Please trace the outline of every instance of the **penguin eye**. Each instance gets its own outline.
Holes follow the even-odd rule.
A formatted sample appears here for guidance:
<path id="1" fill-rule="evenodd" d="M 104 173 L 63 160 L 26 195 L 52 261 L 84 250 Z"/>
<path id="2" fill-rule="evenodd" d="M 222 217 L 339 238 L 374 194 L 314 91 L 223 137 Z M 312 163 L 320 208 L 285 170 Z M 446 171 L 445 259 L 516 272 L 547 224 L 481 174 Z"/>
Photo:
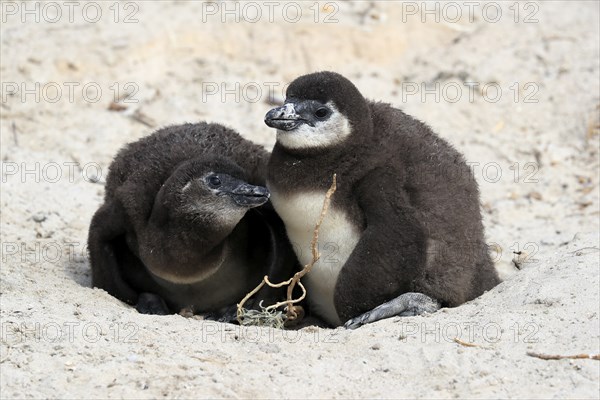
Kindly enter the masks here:
<path id="1" fill-rule="evenodd" d="M 215 188 L 221 186 L 222 183 L 219 177 L 217 176 L 212 176 L 208 178 L 208 182 L 210 186 Z"/>
<path id="2" fill-rule="evenodd" d="M 324 118 L 329 114 L 329 110 L 323 106 L 315 111 L 315 115 L 319 118 Z"/>

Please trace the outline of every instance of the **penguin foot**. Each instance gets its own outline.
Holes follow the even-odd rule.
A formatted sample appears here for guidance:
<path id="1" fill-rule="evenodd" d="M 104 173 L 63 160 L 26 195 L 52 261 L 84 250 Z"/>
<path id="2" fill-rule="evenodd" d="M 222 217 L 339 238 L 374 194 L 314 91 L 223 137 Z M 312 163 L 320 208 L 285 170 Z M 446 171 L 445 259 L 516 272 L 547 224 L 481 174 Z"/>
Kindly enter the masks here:
<path id="1" fill-rule="evenodd" d="M 432 313 L 436 311 L 440 308 L 440 304 L 435 300 L 421 293 L 411 292 L 403 294 L 392 300 L 382 304 L 370 311 L 349 320 L 343 326 L 348 329 L 355 329 L 363 325 L 394 316 L 414 316 L 426 313 Z"/>
<path id="2" fill-rule="evenodd" d="M 186 318 L 193 318 L 195 314 L 194 306 L 192 305 L 182 308 L 179 312 L 179 315 Z"/>
<path id="3" fill-rule="evenodd" d="M 172 314 L 168 308 L 164 300 L 160 296 L 150 293 L 141 293 L 138 298 L 138 301 L 136 305 L 136 310 L 140 313 L 144 314 L 163 315 L 167 315 Z"/>
<path id="4" fill-rule="evenodd" d="M 204 319 L 214 321 L 226 323 L 237 323 L 237 305 L 233 305 L 224 307 L 215 312 L 206 313 L 204 316 Z"/>

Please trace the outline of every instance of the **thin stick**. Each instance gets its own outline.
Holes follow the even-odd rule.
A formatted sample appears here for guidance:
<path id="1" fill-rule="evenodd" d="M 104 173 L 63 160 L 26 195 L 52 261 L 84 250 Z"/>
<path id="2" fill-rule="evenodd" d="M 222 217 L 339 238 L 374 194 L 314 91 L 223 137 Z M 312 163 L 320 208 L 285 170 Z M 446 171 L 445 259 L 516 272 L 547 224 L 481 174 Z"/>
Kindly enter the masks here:
<path id="1" fill-rule="evenodd" d="M 318 240 L 320 227 L 327 213 L 331 200 L 331 199 L 337 188 L 337 174 L 333 175 L 332 183 L 325 196 L 320 216 L 313 233 L 313 238 L 311 242 L 312 254 L 313 258 L 304 268 L 293 276 L 291 284 L 288 286 L 287 297 L 287 315 L 288 320 L 294 320 L 297 316 L 297 314 L 293 308 L 292 293 L 295 286 L 303 276 L 310 272 L 315 263 L 320 259 L 320 255 L 318 251 Z M 305 289 L 302 297 L 303 299 L 306 293 Z"/>
<path id="2" fill-rule="evenodd" d="M 266 276 L 265 275 L 264 280 L 268 286 L 269 285 L 270 287 L 277 288 L 290 284 L 293 278 L 291 278 L 286 281 L 281 282 L 277 284 L 273 284 L 268 278 L 268 276 Z"/>
<path id="3" fill-rule="evenodd" d="M 243 306 L 246 302 L 246 301 L 260 290 L 265 284 L 267 277 L 268 276 L 265 276 L 259 285 L 256 287 L 243 298 L 241 302 L 237 304 L 237 320 L 241 325 L 241 321 L 243 313 Z"/>
<path id="4" fill-rule="evenodd" d="M 463 341 L 457 338 L 452 339 L 457 343 L 463 346 L 468 347 L 480 347 L 477 344 Z"/>
<path id="5" fill-rule="evenodd" d="M 600 360 L 600 354 L 587 354 L 565 355 L 550 355 L 539 353 L 531 352 L 527 352 L 527 355 L 545 360 L 549 360 L 572 359 L 587 359 Z"/>
<path id="6" fill-rule="evenodd" d="M 299 281 L 297 283 L 300 287 L 302 289 L 303 293 L 298 299 L 289 299 L 285 301 L 282 301 L 270 306 L 269 306 L 264 309 L 268 311 L 268 310 L 275 309 L 283 305 L 287 305 L 289 307 L 290 304 L 294 304 L 302 301 L 306 296 L 307 292 L 303 284 Z"/>

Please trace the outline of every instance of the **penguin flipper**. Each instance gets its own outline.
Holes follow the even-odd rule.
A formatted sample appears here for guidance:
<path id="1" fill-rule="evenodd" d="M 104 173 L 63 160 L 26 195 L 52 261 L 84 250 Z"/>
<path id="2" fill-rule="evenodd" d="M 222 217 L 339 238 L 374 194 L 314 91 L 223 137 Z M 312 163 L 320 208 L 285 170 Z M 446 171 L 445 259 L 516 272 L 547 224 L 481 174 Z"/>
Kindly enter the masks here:
<path id="1" fill-rule="evenodd" d="M 367 312 L 357 317 L 348 320 L 343 326 L 348 329 L 355 329 L 363 325 L 377 321 L 395 316 L 412 316 L 421 315 L 425 313 L 432 313 L 436 311 L 440 308 L 440 304 L 435 300 L 421 293 L 409 292 L 401 295 L 392 300 L 382 304 Z"/>
<path id="2" fill-rule="evenodd" d="M 366 227 L 339 275 L 335 286 L 334 301 L 335 308 L 341 323 L 345 322 L 395 298 L 403 293 L 414 292 L 413 283 L 422 273 L 426 260 L 426 238 L 423 226 L 410 202 L 410 198 L 404 189 L 404 177 L 402 172 L 377 167 L 364 177 L 356 187 L 358 203 L 365 216 Z M 390 312 L 390 316 L 396 313 Z"/>
<path id="3" fill-rule="evenodd" d="M 119 265 L 117 253 L 117 246 L 114 241 L 119 239 L 119 237 L 125 233 L 125 223 L 126 219 L 122 207 L 114 202 L 106 203 L 96 211 L 92 219 L 89 232 L 88 243 L 92 273 L 92 286 L 103 289 L 113 296 L 132 305 L 137 301 L 138 295 L 125 280 L 123 275 L 122 266 Z"/>

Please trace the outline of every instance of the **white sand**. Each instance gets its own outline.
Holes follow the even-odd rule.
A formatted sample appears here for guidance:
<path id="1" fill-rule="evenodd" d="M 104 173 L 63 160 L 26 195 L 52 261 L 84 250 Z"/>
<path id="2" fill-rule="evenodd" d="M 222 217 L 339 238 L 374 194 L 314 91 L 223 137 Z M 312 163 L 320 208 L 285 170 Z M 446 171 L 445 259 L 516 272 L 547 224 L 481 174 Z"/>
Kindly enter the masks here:
<path id="1" fill-rule="evenodd" d="M 119 24 L 109 1 L 102 4 L 103 13 L 98 23 L 85 22 L 79 5 L 70 24 L 66 5 L 57 23 L 49 23 L 55 11 L 41 8 L 39 24 L 32 15 L 22 24 L 20 3 L 2 2 L 1 53 L 2 96 L 1 111 L 1 309 L 0 396 L 4 398 L 261 397 L 596 398 L 600 396 L 600 362 L 592 360 L 542 360 L 528 356 L 527 351 L 565 355 L 600 352 L 599 233 L 599 4 L 594 2 L 519 3 L 519 24 L 509 1 L 502 4 L 502 18 L 494 24 L 482 17 L 483 3 L 474 9 L 475 21 L 469 22 L 466 7 L 459 23 L 447 20 L 455 15 L 447 8 L 445 23 L 435 23 L 433 15 L 411 15 L 400 3 L 338 2 L 328 9 L 312 8 L 312 2 L 302 2 L 303 19 L 295 24 L 282 19 L 284 4 L 274 5 L 272 23 L 265 5 L 259 22 L 222 23 L 223 5 L 174 2 L 119 4 Z M 333 69 L 352 79 L 367 97 L 390 102 L 423 120 L 462 151 L 473 165 L 482 193 L 488 241 L 498 245 L 497 265 L 506 281 L 480 298 L 457 308 L 443 310 L 431 316 L 387 320 L 353 331 L 308 327 L 294 333 L 205 322 L 176 316 L 144 316 L 100 290 L 90 288 L 90 271 L 85 246 L 89 221 L 102 200 L 103 184 L 90 182 L 98 174 L 102 183 L 113 155 L 121 146 L 167 124 L 203 120 L 225 123 L 270 149 L 274 141 L 273 131 L 263 125 L 268 89 L 277 83 L 275 97 L 281 98 L 283 85 L 299 74 L 321 69 Z M 121 93 L 136 86 L 135 102 L 122 112 L 107 110 L 117 86 Z M 438 80 L 441 97 L 406 94 L 417 85 Z M 103 91 L 96 103 L 82 96 L 82 87 L 92 81 Z M 462 79 L 488 86 L 487 98 L 475 89 L 472 101 Z M 32 90 L 39 81 L 39 102 L 33 94 L 6 95 L 16 86 Z M 523 251 L 520 272 L 512 264 L 513 251 Z M 254 9 L 239 7 L 240 14 L 254 20 Z M 134 115 L 145 115 L 154 129 L 135 120 Z M 131 11 L 139 23 L 121 23 Z M 500 100 L 492 103 L 496 87 L 503 89 Z M 457 86 L 463 92 L 460 101 L 452 102 Z M 452 340 L 457 337 L 478 347 L 467 347 Z M 522 22 L 531 12 L 538 22 Z M 63 95 L 54 102 L 57 86 Z M 486 10 L 492 18 L 494 2 Z M 96 96 L 92 85 L 86 95 Z M 69 100 L 69 84 L 75 89 Z"/>

